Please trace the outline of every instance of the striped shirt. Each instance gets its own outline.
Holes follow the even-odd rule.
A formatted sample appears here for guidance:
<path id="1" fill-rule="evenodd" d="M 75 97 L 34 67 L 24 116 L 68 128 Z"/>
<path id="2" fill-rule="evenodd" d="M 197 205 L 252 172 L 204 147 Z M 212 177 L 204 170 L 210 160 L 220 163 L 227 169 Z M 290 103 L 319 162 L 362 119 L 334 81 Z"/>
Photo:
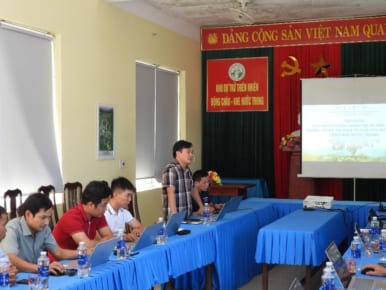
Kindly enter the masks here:
<path id="1" fill-rule="evenodd" d="M 163 209 L 164 217 L 168 217 L 170 210 L 168 203 L 167 188 L 173 186 L 175 195 L 177 212 L 186 211 L 188 216 L 192 214 L 192 202 L 191 193 L 193 188 L 193 184 L 192 173 L 189 167 L 183 168 L 175 159 L 174 161 L 166 165 L 162 172 L 163 200 Z"/>

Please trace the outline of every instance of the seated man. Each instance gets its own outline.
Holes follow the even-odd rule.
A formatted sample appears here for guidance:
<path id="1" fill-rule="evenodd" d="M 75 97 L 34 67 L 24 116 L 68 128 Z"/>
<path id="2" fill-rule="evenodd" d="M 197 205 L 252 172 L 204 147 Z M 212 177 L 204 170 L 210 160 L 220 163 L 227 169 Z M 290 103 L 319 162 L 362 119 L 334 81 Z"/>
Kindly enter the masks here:
<path id="1" fill-rule="evenodd" d="M 56 259 L 73 259 L 77 257 L 77 251 L 64 249 L 59 247 L 52 235 L 49 226 L 50 221 L 53 211 L 53 205 L 51 201 L 46 195 L 39 193 L 35 193 L 30 195 L 18 209 L 18 213 L 19 217 L 14 218 L 6 224 L 7 233 L 1 244 L 4 251 L 8 256 L 10 261 L 19 271 L 37 273 L 37 261 L 41 251 L 47 251 Z M 63 273 L 65 270 L 64 266 L 58 262 L 52 262 L 49 267 L 50 273 L 55 274 Z"/>
<path id="2" fill-rule="evenodd" d="M 77 249 L 79 242 L 84 241 L 88 249 L 92 249 L 99 241 L 106 240 L 113 238 L 112 232 L 107 224 L 104 214 L 111 192 L 111 191 L 106 181 L 92 181 L 85 188 L 81 196 L 81 202 L 75 207 L 64 213 L 56 225 L 53 230 L 53 235 L 60 246 L 66 249 Z M 98 233 L 98 239 L 95 238 Z"/>
<path id="3" fill-rule="evenodd" d="M 133 184 L 127 179 L 123 177 L 118 178 L 113 180 L 111 184 L 111 191 L 112 189 L 111 197 L 107 205 L 107 209 L 104 214 L 108 224 L 114 235 L 118 235 L 118 229 L 125 230 L 127 224 L 131 227 L 132 231 L 124 236 L 127 241 L 136 241 L 142 233 L 144 229 L 142 225 L 137 219 L 133 217 L 131 213 L 126 209 L 130 202 L 131 202 L 132 196 L 135 192 L 135 188 Z"/>
<path id="4" fill-rule="evenodd" d="M 8 215 L 5 209 L 1 206 L 0 207 L 0 241 L 3 240 L 6 234 L 6 225 L 8 221 Z M 15 283 L 17 274 L 17 270 L 16 267 L 11 264 L 10 263 L 9 279 L 10 285 L 13 285 Z M 4 257 L 5 256 L 8 260 L 8 256 L 5 255 L 1 249 L 0 250 L 0 258 Z"/>
<path id="5" fill-rule="evenodd" d="M 223 205 L 224 204 L 213 204 L 211 198 L 209 191 L 209 175 L 207 171 L 203 170 L 198 170 L 194 172 L 193 177 L 194 186 L 192 192 L 192 194 L 199 196 L 201 198 L 202 204 L 208 203 L 211 212 L 215 212 L 221 209 Z M 199 209 L 200 207 L 194 199 L 192 199 L 192 205 L 193 211 L 192 215 L 199 215 Z"/>

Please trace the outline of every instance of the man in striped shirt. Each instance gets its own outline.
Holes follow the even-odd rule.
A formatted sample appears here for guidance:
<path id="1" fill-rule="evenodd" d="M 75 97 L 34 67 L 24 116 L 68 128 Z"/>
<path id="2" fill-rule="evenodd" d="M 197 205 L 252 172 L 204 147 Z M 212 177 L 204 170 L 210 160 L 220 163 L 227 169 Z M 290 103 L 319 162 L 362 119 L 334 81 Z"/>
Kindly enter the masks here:
<path id="1" fill-rule="evenodd" d="M 173 147 L 173 156 L 174 160 L 165 166 L 162 173 L 163 199 L 163 208 L 164 218 L 166 221 L 168 216 L 185 210 L 188 217 L 192 214 L 192 197 L 199 206 L 198 214 L 202 214 L 203 210 L 203 205 L 199 195 L 192 192 L 193 184 L 192 173 L 189 167 L 193 159 L 193 147 L 192 143 L 184 140 L 178 140 Z"/>

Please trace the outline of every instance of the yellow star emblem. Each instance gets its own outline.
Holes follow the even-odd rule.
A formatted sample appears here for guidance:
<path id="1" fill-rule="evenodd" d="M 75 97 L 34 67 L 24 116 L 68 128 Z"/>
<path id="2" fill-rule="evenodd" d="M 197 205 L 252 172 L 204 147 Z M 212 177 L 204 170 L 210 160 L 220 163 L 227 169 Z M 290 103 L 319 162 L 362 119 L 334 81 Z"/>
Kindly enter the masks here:
<path id="1" fill-rule="evenodd" d="M 325 61 L 323 56 L 321 56 L 320 60 L 318 62 L 310 64 L 315 68 L 315 75 L 317 76 L 321 74 L 327 77 L 328 75 L 328 69 L 330 66 L 330 64 Z"/>

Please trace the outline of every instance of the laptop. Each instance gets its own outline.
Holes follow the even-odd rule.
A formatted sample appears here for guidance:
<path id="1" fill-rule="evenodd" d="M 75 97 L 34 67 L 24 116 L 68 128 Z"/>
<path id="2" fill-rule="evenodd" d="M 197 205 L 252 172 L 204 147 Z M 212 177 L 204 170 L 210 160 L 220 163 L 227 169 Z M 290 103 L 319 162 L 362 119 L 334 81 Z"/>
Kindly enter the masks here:
<path id="1" fill-rule="evenodd" d="M 236 197 L 233 197 L 226 202 L 218 214 L 213 216 L 212 219 L 214 221 L 218 221 L 222 219 L 226 214 L 237 210 L 239 206 L 242 199 L 241 195 Z"/>
<path id="2" fill-rule="evenodd" d="M 368 278 L 364 278 L 351 275 L 345 262 L 335 242 L 333 240 L 325 251 L 328 259 L 332 262 L 336 272 L 338 274 L 340 286 L 345 289 L 366 290 L 371 290 L 377 288 L 386 288 L 386 280 Z"/>
<path id="3" fill-rule="evenodd" d="M 166 231 L 168 235 L 168 236 L 172 236 L 176 234 L 178 229 L 185 218 L 186 216 L 186 211 L 181 211 L 183 212 L 179 212 L 172 215 L 170 217 L 167 224 L 166 225 Z"/>
<path id="4" fill-rule="evenodd" d="M 111 239 L 97 243 L 94 249 L 89 257 L 89 262 L 90 268 L 96 266 L 100 265 L 108 261 L 119 239 L 118 237 L 115 237 Z M 72 260 L 68 263 L 64 265 L 67 269 L 76 268 L 77 268 L 77 260 Z"/>
<path id="5" fill-rule="evenodd" d="M 163 224 L 161 221 L 160 223 L 154 224 L 149 226 L 145 228 L 143 232 L 139 238 L 135 243 L 131 250 L 132 252 L 136 252 L 155 243 L 155 240 L 157 235 L 161 228 L 162 228 Z"/>
<path id="6" fill-rule="evenodd" d="M 97 266 L 104 263 L 108 261 L 111 254 L 112 254 L 115 247 L 119 238 L 117 237 L 112 238 L 112 239 L 100 242 L 96 245 L 94 249 L 89 258 L 89 261 L 90 267 Z"/>

